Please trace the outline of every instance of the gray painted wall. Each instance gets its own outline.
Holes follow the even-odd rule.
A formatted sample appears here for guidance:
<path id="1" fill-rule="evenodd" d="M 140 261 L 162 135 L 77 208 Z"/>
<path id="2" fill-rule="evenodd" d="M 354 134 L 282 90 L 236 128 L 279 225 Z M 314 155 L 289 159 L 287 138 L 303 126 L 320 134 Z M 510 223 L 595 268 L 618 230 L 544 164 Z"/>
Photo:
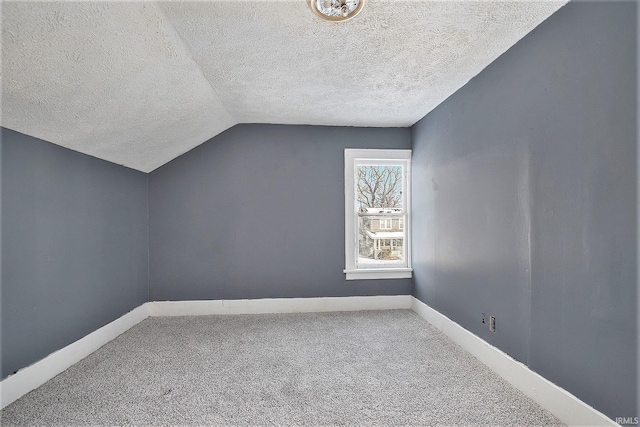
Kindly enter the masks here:
<path id="1" fill-rule="evenodd" d="M 2 274 L 1 278 L 2 374 L 3 378 L 92 332 L 148 300 L 148 278 L 147 175 L 75 152 L 7 129 L 2 129 L 2 164 Z"/>
<path id="2" fill-rule="evenodd" d="M 238 125 L 151 173 L 149 182 L 150 232 L 150 300 L 181 300 L 410 294 L 411 280 L 346 281 L 344 272 L 344 148 L 410 148 L 410 130 L 406 128 L 349 128 L 272 125 Z"/>
<path id="3" fill-rule="evenodd" d="M 413 230 L 414 295 L 610 417 L 637 416 L 636 351 L 637 338 L 636 215 L 636 92 L 636 2 L 569 3 L 413 127 Z M 497 318 L 497 333 L 491 333 L 481 322 L 482 311 Z"/>

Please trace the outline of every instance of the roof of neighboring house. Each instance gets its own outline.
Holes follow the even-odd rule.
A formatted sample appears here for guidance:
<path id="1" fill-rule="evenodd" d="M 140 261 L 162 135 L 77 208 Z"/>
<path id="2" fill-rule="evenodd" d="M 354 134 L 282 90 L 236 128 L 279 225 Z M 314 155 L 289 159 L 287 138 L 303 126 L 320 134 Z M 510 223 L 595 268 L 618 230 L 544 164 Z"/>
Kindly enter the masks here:
<path id="1" fill-rule="evenodd" d="M 367 230 L 366 232 L 369 237 L 373 239 L 400 239 L 404 238 L 404 232 L 400 231 L 394 232 L 372 232 Z"/>
<path id="2" fill-rule="evenodd" d="M 388 208 L 376 207 L 374 208 L 368 207 L 364 208 L 361 208 L 360 211 L 362 213 L 374 214 L 379 213 L 401 213 L 403 209 L 399 208 Z"/>

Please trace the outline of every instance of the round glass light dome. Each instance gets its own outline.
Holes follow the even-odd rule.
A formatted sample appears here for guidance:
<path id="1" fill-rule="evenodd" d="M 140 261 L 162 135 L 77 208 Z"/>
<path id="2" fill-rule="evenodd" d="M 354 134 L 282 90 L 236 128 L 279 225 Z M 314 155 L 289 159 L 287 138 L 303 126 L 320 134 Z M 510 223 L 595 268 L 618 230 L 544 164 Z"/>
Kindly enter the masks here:
<path id="1" fill-rule="evenodd" d="M 342 21 L 350 19 L 357 15 L 362 9 L 365 0 L 307 0 L 309 6 L 314 13 L 325 20 L 334 21 Z"/>

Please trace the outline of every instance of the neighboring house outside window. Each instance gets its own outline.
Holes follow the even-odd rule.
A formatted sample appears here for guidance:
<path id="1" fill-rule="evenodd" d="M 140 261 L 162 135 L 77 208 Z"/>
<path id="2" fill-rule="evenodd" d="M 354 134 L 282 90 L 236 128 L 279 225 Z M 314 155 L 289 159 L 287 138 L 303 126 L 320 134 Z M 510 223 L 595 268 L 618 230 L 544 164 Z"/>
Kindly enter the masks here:
<path id="1" fill-rule="evenodd" d="M 365 262 L 363 256 L 377 260 L 385 259 L 390 260 L 397 260 L 402 259 L 403 255 L 404 241 L 404 232 L 400 228 L 401 218 L 387 217 L 371 217 L 369 220 L 361 219 L 362 222 L 367 224 L 361 224 L 361 235 L 360 243 L 363 247 L 360 251 L 361 262 Z M 361 208 L 359 213 L 363 214 L 360 218 L 366 218 L 372 214 L 397 213 L 401 212 L 401 209 L 367 208 Z"/>
<path id="2" fill-rule="evenodd" d="M 345 155 L 345 271 L 347 280 L 385 278 L 411 278 L 410 247 L 409 235 L 410 223 L 410 150 L 376 150 L 346 149 Z"/>

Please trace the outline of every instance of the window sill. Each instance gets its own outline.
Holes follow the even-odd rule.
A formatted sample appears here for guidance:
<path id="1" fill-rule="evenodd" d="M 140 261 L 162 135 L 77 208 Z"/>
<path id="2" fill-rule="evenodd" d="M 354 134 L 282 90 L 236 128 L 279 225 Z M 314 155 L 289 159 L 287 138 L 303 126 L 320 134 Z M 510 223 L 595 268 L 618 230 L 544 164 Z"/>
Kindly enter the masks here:
<path id="1" fill-rule="evenodd" d="M 343 270 L 346 275 L 346 280 L 358 280 L 381 279 L 393 279 L 412 278 L 412 268 L 392 268 L 386 269 L 381 268 L 377 269 L 365 269 Z"/>

